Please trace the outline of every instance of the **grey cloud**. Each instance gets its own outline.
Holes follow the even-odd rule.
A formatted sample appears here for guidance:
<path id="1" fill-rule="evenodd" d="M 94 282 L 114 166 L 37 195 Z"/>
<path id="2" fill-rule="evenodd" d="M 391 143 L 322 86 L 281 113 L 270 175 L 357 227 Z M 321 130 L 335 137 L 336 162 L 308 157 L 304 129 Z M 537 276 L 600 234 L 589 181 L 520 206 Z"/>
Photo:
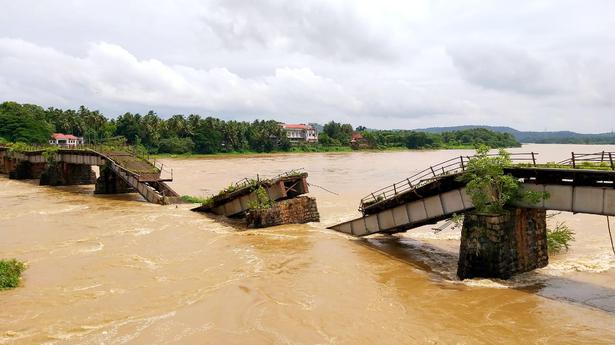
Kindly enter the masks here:
<path id="1" fill-rule="evenodd" d="M 211 10 L 203 14 L 203 25 L 212 31 L 221 41 L 224 46 L 233 49 L 250 49 L 257 45 L 267 49 L 287 51 L 318 56 L 325 59 L 357 60 L 362 59 L 394 59 L 398 54 L 391 45 L 387 33 L 382 32 L 368 21 L 360 18 L 353 7 L 346 4 L 327 1 L 291 1 L 269 0 L 254 2 L 238 0 L 223 0 L 214 2 Z"/>
<path id="2" fill-rule="evenodd" d="M 137 0 L 126 2 L 103 0 L 45 1 L 6 1 L 0 14 L 0 99 L 63 107 L 89 106 L 98 108 L 112 116 L 124 111 L 158 110 L 163 116 L 179 112 L 208 114 L 237 119 L 274 118 L 284 121 L 344 121 L 376 128 L 405 128 L 472 123 L 517 126 L 521 129 L 539 128 L 569 129 L 572 123 L 578 130 L 599 131 L 611 119 L 615 88 L 615 24 L 611 18 L 614 1 L 591 0 L 581 3 L 572 0 L 512 1 L 348 0 L 279 1 L 201 0 Z M 576 121 L 581 114 L 585 121 Z"/>
<path id="3" fill-rule="evenodd" d="M 555 73 L 554 67 L 522 50 L 492 45 L 470 45 L 463 47 L 455 47 L 448 50 L 453 61 L 463 79 L 476 85 L 489 89 L 527 94 L 537 96 L 562 92 L 566 81 Z"/>

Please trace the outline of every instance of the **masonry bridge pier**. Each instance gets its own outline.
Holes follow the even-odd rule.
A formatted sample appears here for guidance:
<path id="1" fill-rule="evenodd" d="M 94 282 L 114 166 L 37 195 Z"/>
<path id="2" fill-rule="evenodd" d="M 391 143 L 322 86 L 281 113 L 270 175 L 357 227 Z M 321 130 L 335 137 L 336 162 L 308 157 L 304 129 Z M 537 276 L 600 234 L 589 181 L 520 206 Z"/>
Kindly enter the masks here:
<path id="1" fill-rule="evenodd" d="M 359 209 L 362 213 L 361 217 L 332 226 L 331 229 L 359 237 L 380 233 L 390 234 L 407 231 L 426 224 L 433 224 L 457 214 L 465 214 L 460 251 L 459 276 L 463 278 L 481 276 L 509 277 L 514 274 L 545 266 L 548 262 L 546 243 L 546 210 L 553 210 L 610 216 L 615 216 L 615 152 L 601 152 L 589 154 L 572 154 L 571 158 L 558 163 L 536 164 L 537 153 L 510 154 L 514 163 L 504 169 L 506 173 L 518 178 L 524 188 L 535 191 L 548 193 L 548 197 L 536 204 L 517 202 L 507 215 L 492 215 L 481 217 L 469 212 L 475 208 L 465 189 L 465 183 L 458 178 L 466 169 L 471 156 L 457 157 L 430 167 L 406 179 L 369 194 L 361 200 Z M 482 267 L 490 261 L 495 267 Z"/>
<path id="2" fill-rule="evenodd" d="M 40 184 L 53 186 L 95 184 L 95 194 L 138 193 L 148 202 L 159 204 L 167 204 L 179 202 L 179 195 L 168 186 L 166 182 L 172 181 L 172 170 L 166 170 L 163 165 L 152 162 L 131 152 L 122 151 L 95 146 L 82 146 L 71 148 L 41 148 L 19 149 L 6 146 L 0 146 L 0 173 L 9 175 L 10 179 L 40 179 Z M 99 166 L 100 175 L 97 179 L 92 167 Z"/>

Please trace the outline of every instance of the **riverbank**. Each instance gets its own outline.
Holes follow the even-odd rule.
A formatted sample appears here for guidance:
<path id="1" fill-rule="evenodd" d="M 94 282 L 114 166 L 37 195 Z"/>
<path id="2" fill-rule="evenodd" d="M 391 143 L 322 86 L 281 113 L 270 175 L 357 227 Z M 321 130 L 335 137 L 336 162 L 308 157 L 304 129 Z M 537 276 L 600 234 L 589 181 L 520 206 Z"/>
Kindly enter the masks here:
<path id="1" fill-rule="evenodd" d="M 239 156 L 255 156 L 276 155 L 299 154 L 324 153 L 341 153 L 364 152 L 370 153 L 401 152 L 421 152 L 430 151 L 453 150 L 474 150 L 473 146 L 467 145 L 465 146 L 450 146 L 438 148 L 410 149 L 403 147 L 396 147 L 361 149 L 356 150 L 346 146 L 320 147 L 315 147 L 304 150 L 298 147 L 294 147 L 289 151 L 282 151 L 260 152 L 247 150 L 204 154 L 202 153 L 191 153 L 177 154 L 165 153 L 151 154 L 150 158 L 163 159 L 169 158 L 172 159 L 185 159 L 214 158 L 219 158 Z"/>

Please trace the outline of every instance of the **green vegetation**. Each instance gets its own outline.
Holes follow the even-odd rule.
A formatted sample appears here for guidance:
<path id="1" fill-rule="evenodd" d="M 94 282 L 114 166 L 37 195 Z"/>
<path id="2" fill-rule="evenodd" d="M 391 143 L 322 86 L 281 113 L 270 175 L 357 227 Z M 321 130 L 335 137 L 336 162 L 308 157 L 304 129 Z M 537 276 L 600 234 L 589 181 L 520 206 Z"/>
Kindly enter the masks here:
<path id="1" fill-rule="evenodd" d="M 272 207 L 273 203 L 270 199 L 265 189 L 260 185 L 255 191 L 256 199 L 248 201 L 248 208 L 254 210 L 259 210 L 268 209 Z"/>
<path id="2" fill-rule="evenodd" d="M 575 233 L 572 229 L 563 222 L 557 222 L 554 229 L 547 229 L 547 244 L 549 253 L 558 253 L 565 249 L 568 250 L 569 246 L 569 242 L 576 240 L 574 237 Z"/>
<path id="3" fill-rule="evenodd" d="M 26 269 L 26 265 L 23 263 L 15 259 L 6 260 L 5 258 L 0 261 L 0 290 L 8 289 L 18 287 L 19 283 L 22 272 Z"/>
<path id="4" fill-rule="evenodd" d="M 199 197 L 188 195 L 182 195 L 180 198 L 183 202 L 188 203 L 202 204 L 205 205 L 211 203 L 211 198 L 207 198 Z"/>
<path id="5" fill-rule="evenodd" d="M 543 198 L 547 196 L 546 194 L 522 190 L 520 183 L 517 179 L 510 175 L 504 173 L 504 167 L 512 165 L 510 155 L 504 150 L 500 150 L 499 154 L 494 156 L 488 155 L 489 148 L 483 145 L 477 148 L 477 155 L 469 160 L 466 170 L 460 179 L 466 183 L 466 191 L 472 200 L 477 213 L 503 213 L 506 205 L 513 201 L 524 200 L 531 203 L 537 203 Z"/>
<path id="6" fill-rule="evenodd" d="M 84 137 L 87 143 L 106 146 L 110 151 L 125 144 L 132 145 L 149 154 L 194 154 L 285 152 L 346 152 L 351 150 L 351 139 L 355 130 L 352 125 L 330 121 L 322 127 L 317 144 L 301 144 L 292 146 L 278 122 L 271 120 L 256 120 L 252 122 L 229 121 L 197 115 L 174 115 L 167 119 L 161 118 L 151 110 L 146 115 L 125 113 L 111 120 L 96 110 L 92 111 L 82 105 L 78 110 L 50 108 L 46 109 L 36 105 L 5 102 L 0 105 L 0 142 L 22 142 L 30 144 L 45 144 L 53 131 Z M 473 129 L 435 134 L 414 131 L 398 130 L 368 131 L 361 126 L 356 129 L 364 138 L 358 147 L 377 150 L 406 148 L 411 149 L 467 148 L 479 144 L 484 144 L 494 148 L 520 146 L 509 134 L 496 133 L 485 129 Z"/>
<path id="7" fill-rule="evenodd" d="M 511 134 L 494 132 L 484 129 L 469 129 L 457 131 L 438 133 L 430 133 L 417 131 L 399 130 L 367 131 L 360 132 L 371 148 L 376 148 L 380 149 L 404 147 L 410 149 L 454 149 L 473 148 L 479 145 L 485 145 L 492 148 L 519 147 L 520 143 L 513 138 Z"/>
<path id="8" fill-rule="evenodd" d="M 45 149 L 42 154 L 43 156 L 49 164 L 53 164 L 56 156 L 56 154 L 59 150 L 59 147 L 57 146 L 52 146 L 45 148 Z"/>

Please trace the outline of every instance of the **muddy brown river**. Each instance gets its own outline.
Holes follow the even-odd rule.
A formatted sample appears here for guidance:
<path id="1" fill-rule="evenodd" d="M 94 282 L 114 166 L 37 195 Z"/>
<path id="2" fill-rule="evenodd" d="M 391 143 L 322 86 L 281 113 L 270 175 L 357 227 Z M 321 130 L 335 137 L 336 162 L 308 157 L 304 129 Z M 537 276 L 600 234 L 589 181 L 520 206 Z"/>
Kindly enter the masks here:
<path id="1" fill-rule="evenodd" d="M 165 164 L 174 168 L 174 188 L 181 194 L 208 195 L 245 176 L 272 176 L 286 170 L 302 168 L 308 172 L 312 196 L 317 198 L 322 223 L 282 226 L 259 230 L 242 231 L 209 216 L 189 211 L 191 205 L 155 206 L 142 201 L 137 195 L 93 196 L 93 186 L 65 187 L 39 187 L 35 181 L 16 181 L 0 176 L 0 258 L 14 257 L 29 263 L 20 288 L 0 292 L 0 344 L 491 344 L 611 344 L 615 342 L 615 264 L 604 217 L 562 213 L 550 221 L 564 221 L 577 232 L 569 252 L 552 256 L 548 267 L 520 275 L 509 281 L 474 279 L 459 282 L 455 277 L 460 232 L 451 228 L 435 234 L 431 225 L 393 236 L 376 236 L 362 241 L 325 229 L 329 225 L 358 216 L 358 200 L 369 192 L 402 179 L 427 166 L 471 151 L 446 151 L 316 154 L 289 154 L 215 157 L 202 159 L 166 159 Z M 565 159 L 572 152 L 615 151 L 615 146 L 529 145 L 511 151 L 537 151 L 542 162 Z"/>

